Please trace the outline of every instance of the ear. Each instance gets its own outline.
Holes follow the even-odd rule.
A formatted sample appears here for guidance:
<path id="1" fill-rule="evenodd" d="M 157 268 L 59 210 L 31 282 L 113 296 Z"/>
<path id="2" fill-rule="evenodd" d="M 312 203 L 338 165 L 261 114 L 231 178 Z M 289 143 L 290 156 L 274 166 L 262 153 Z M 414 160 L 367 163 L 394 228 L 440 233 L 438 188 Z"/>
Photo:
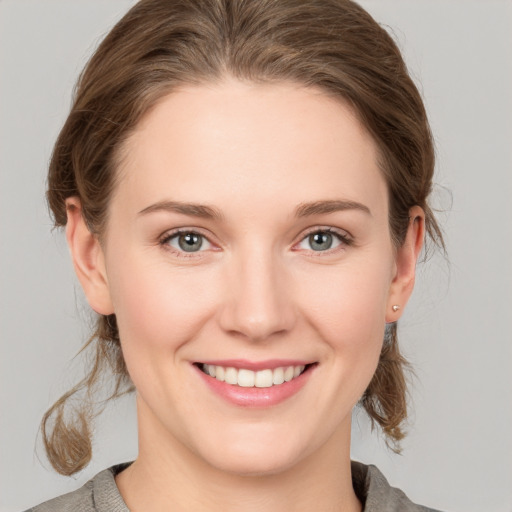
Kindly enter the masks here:
<path id="1" fill-rule="evenodd" d="M 390 288 L 386 312 L 386 323 L 396 322 L 401 317 L 404 308 L 411 295 L 414 286 L 416 265 L 419 255 L 423 246 L 425 230 L 425 215 L 423 210 L 420 206 L 415 206 L 409 210 L 409 224 L 405 240 L 401 247 L 397 248 L 395 263 L 396 271 L 392 282 Z"/>
<path id="2" fill-rule="evenodd" d="M 71 197 L 66 200 L 67 221 L 66 228 L 66 238 L 70 250 L 75 271 L 90 305 L 95 312 L 104 315 L 108 315 L 114 312 L 110 295 L 105 265 L 103 250 L 96 235 L 91 232 L 84 221 L 80 199 L 76 197 Z"/>

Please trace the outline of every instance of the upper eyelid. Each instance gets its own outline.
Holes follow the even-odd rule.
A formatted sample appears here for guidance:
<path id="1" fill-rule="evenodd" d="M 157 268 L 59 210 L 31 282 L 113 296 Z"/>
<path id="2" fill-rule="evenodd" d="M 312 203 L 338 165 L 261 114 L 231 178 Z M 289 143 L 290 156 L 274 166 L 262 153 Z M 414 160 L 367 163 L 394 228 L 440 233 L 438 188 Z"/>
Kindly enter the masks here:
<path id="1" fill-rule="evenodd" d="M 178 234 L 183 233 L 196 233 L 209 238 L 209 235 L 204 233 L 203 228 L 191 227 L 181 227 L 164 231 L 158 238 L 161 239 L 170 238 Z M 323 225 L 319 225 L 306 229 L 302 236 L 303 238 L 308 235 L 312 233 L 325 231 L 348 236 L 346 237 L 352 238 L 352 235 L 347 230 L 339 228 L 332 226 Z"/>
<path id="2" fill-rule="evenodd" d="M 314 228 L 307 232 L 300 238 L 298 242 L 294 243 L 292 250 L 296 250 L 295 247 L 302 243 L 311 235 L 315 233 L 329 233 L 335 236 L 338 240 L 342 247 L 330 248 L 324 251 L 313 251 L 312 249 L 308 251 L 319 257 L 322 255 L 326 256 L 343 248 L 353 245 L 354 240 L 351 234 L 345 230 L 340 229 L 332 227 L 325 227 L 321 228 Z"/>
<path id="3" fill-rule="evenodd" d="M 168 242 L 172 239 L 182 234 L 192 233 L 197 234 L 201 236 L 207 240 L 209 245 L 215 245 L 210 239 L 210 238 L 203 233 L 197 228 L 177 228 L 173 230 L 172 229 L 165 232 L 158 238 L 158 245 L 171 252 L 177 255 L 176 257 L 183 258 L 197 258 L 199 254 L 206 251 L 196 251 L 198 252 L 190 251 L 192 252 L 183 251 L 171 246 Z"/>
<path id="4" fill-rule="evenodd" d="M 352 241 L 353 237 L 349 232 L 343 229 L 332 226 L 323 226 L 314 226 L 303 231 L 300 238 L 290 245 L 294 247 L 305 239 L 305 238 L 314 233 L 323 232 L 327 232 L 332 233 L 345 240 Z M 163 244 L 174 237 L 184 233 L 195 233 L 202 236 L 207 239 L 210 244 L 219 245 L 211 240 L 211 237 L 203 232 L 202 228 L 192 228 L 185 227 L 181 228 L 177 228 L 166 231 L 159 238 L 159 242 Z M 188 254 L 198 254 L 196 253 L 192 252 Z M 205 251 L 197 251 L 201 253 Z"/>
<path id="5" fill-rule="evenodd" d="M 187 233 L 195 233 L 200 235 L 206 238 L 210 243 L 214 243 L 211 240 L 211 236 L 207 234 L 200 228 L 191 228 L 186 227 L 180 228 L 170 229 L 162 233 L 157 239 L 161 242 L 170 239 L 180 234 Z"/>
<path id="6" fill-rule="evenodd" d="M 347 230 L 330 226 L 315 226 L 315 227 L 308 229 L 304 234 L 302 239 L 307 236 L 313 233 L 320 232 L 328 232 L 336 234 L 342 236 L 346 238 L 353 238 L 351 234 Z"/>

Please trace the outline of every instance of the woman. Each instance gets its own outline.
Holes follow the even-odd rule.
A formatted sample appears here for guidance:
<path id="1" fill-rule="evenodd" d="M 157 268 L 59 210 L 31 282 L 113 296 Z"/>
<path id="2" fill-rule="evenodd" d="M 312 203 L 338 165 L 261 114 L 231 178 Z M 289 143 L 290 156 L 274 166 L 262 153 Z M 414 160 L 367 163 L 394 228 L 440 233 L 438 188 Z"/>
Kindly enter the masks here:
<path id="1" fill-rule="evenodd" d="M 427 202 L 435 163 L 432 140 L 422 101 L 391 38 L 363 9 L 349 1 L 189 1 L 143 0 L 130 10 L 103 41 L 80 78 L 74 105 L 56 144 L 49 171 L 48 199 L 57 225 L 65 227 L 75 269 L 92 309 L 100 315 L 94 337 L 96 359 L 89 375 L 50 409 L 41 424 L 50 462 L 63 475 L 81 470 L 91 459 L 90 427 L 95 414 L 93 391 L 104 385 L 102 372 L 112 368 L 113 398 L 136 388 L 140 453 L 135 462 L 107 469 L 78 491 L 36 507 L 32 510 L 260 510 L 425 510 L 388 485 L 378 469 L 349 461 L 351 411 L 359 401 L 397 451 L 406 414 L 404 366 L 397 344 L 397 323 L 412 292 L 416 264 L 426 234 L 441 247 L 443 239 Z M 80 406 L 70 415 L 64 411 L 78 398 Z"/>

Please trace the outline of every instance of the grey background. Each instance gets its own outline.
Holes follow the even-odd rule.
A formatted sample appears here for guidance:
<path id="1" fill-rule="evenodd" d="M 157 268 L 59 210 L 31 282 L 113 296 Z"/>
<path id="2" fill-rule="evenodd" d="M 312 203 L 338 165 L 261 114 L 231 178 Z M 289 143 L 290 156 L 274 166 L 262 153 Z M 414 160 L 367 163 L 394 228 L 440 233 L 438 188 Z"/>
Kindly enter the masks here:
<path id="1" fill-rule="evenodd" d="M 450 265 L 438 255 L 419 267 L 418 286 L 400 327 L 403 349 L 415 366 L 417 377 L 412 388 L 414 409 L 403 455 L 392 455 L 376 433 L 371 434 L 363 413 L 354 417 L 353 458 L 377 464 L 393 485 L 401 487 L 413 500 L 452 512 L 512 512 L 512 338 L 510 324 L 512 313 L 512 171 L 512 5 L 511 1 L 415 0 L 365 0 L 362 4 L 395 33 L 411 70 L 422 87 L 437 143 L 438 161 L 435 204 L 451 212 L 441 214 L 448 244 Z M 106 411 L 98 424 L 94 460 L 77 478 L 64 478 L 51 471 L 41 449 L 37 426 L 44 411 L 81 373 L 81 359 L 74 357 L 89 330 L 88 312 L 73 274 L 62 232 L 52 231 L 44 199 L 45 172 L 51 148 L 69 107 L 72 87 L 77 75 L 101 37 L 133 2 L 128 0 L 2 0 L 0 8 L 0 511 L 14 512 L 80 486 L 96 472 L 113 463 L 132 459 L 136 454 L 136 426 L 132 399 L 123 400 Z M 444 187 L 453 193 L 453 207 Z"/>

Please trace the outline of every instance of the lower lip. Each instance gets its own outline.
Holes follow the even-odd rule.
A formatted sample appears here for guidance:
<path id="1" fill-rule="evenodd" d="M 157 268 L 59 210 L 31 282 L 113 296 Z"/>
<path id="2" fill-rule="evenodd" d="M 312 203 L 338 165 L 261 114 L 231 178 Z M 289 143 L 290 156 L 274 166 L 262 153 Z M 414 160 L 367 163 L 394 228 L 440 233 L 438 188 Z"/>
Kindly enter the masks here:
<path id="1" fill-rule="evenodd" d="M 196 366 L 195 368 L 200 376 L 210 389 L 225 400 L 234 405 L 243 407 L 260 408 L 273 406 L 283 402 L 294 395 L 299 392 L 306 383 L 313 370 L 311 366 L 299 376 L 289 381 L 279 385 L 275 385 L 266 388 L 250 387 L 244 387 L 228 384 L 206 374 Z"/>

